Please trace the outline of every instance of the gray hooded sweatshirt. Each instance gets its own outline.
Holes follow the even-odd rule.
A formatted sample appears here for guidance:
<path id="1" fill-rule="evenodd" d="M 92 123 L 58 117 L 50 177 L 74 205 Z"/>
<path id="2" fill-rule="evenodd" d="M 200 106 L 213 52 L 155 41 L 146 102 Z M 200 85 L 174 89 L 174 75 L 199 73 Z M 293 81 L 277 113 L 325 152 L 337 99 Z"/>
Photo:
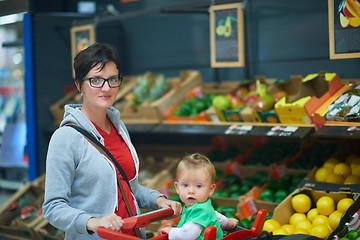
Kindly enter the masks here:
<path id="1" fill-rule="evenodd" d="M 83 135 L 73 128 L 63 125 L 69 122 L 74 123 L 83 128 L 92 134 L 104 145 L 104 140 L 90 120 L 80 111 L 82 105 L 65 105 L 65 111 L 64 118 L 59 127 L 53 134 L 49 143 L 46 162 L 46 170 L 45 193 L 43 208 L 43 214 L 50 224 L 59 229 L 65 232 L 65 240 L 77 240 L 84 239 L 88 240 L 101 239 L 96 233 L 91 233 L 87 231 L 86 226 L 87 221 L 93 217 L 101 217 L 113 213 L 117 207 L 118 200 L 117 193 L 117 184 L 116 167 L 92 145 L 88 141 Z M 157 209 L 156 199 L 161 196 L 165 196 L 154 190 L 149 189 L 139 184 L 138 180 L 139 160 L 135 149 L 131 142 L 129 134 L 124 124 L 120 119 L 120 112 L 116 109 L 111 107 L 107 109 L 107 115 L 130 149 L 136 169 L 136 173 L 134 179 L 129 179 L 132 192 L 135 197 L 135 203 L 139 215 L 139 208 L 152 209 Z"/>

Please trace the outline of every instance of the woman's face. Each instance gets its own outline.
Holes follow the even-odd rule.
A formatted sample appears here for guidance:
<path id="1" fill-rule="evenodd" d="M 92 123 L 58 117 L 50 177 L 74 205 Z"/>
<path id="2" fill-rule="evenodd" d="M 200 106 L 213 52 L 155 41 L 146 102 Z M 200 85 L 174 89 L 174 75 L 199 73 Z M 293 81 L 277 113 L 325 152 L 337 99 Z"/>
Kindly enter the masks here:
<path id="1" fill-rule="evenodd" d="M 110 88 L 108 82 L 104 83 L 103 87 L 99 88 L 95 88 L 91 86 L 89 80 L 85 80 L 82 84 L 81 92 L 83 95 L 83 108 L 96 108 L 101 109 L 99 108 L 106 109 L 112 106 L 116 99 L 119 87 L 114 88 Z M 85 77 L 92 78 L 97 77 L 106 79 L 118 76 L 119 72 L 114 62 L 108 62 L 103 69 L 99 69 L 99 65 L 94 66 L 88 73 Z"/>

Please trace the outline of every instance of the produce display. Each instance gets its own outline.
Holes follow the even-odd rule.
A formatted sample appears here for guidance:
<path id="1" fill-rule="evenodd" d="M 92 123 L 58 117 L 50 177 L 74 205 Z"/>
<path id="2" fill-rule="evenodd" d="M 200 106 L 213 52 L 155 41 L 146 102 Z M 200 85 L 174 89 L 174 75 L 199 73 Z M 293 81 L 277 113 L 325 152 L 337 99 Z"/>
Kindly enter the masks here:
<path id="1" fill-rule="evenodd" d="M 348 185 L 349 184 L 360 184 L 360 155 L 355 154 L 351 154 L 346 157 L 345 161 L 341 161 L 334 157 L 329 158 L 325 161 L 323 165 L 317 169 L 314 175 L 314 180 L 318 182 L 323 182 Z"/>
<path id="2" fill-rule="evenodd" d="M 360 84 L 358 84 L 343 94 L 328 107 L 328 111 L 325 116 L 325 119 L 329 121 L 352 122 L 360 122 Z"/>
<path id="3" fill-rule="evenodd" d="M 289 202 L 293 212 L 288 220 L 282 223 L 275 219 L 269 219 L 265 221 L 263 230 L 276 235 L 305 234 L 314 236 L 323 239 L 327 239 L 330 235 L 339 225 L 342 216 L 347 209 L 354 203 L 354 199 L 350 197 L 343 197 L 340 199 L 335 199 L 329 195 L 320 196 L 317 200 L 305 193 L 301 192 L 290 196 Z"/>
<path id="4" fill-rule="evenodd" d="M 241 85 L 237 88 L 229 92 L 225 95 L 219 95 L 214 98 L 213 103 L 213 107 L 221 112 L 223 119 L 227 121 L 260 122 L 278 122 L 274 108 L 274 103 L 286 94 L 283 90 L 278 89 L 270 94 L 269 89 L 274 86 L 263 82 L 259 79 L 254 83 L 245 85 Z"/>
<path id="5" fill-rule="evenodd" d="M 134 87 L 124 96 L 114 103 L 114 106 L 120 109 L 125 108 L 130 108 L 136 110 L 137 107 L 143 104 L 149 104 L 154 101 L 158 99 L 171 89 L 171 84 L 170 80 L 165 78 L 164 74 L 155 74 L 148 72 L 138 76 L 130 80 L 135 82 Z"/>

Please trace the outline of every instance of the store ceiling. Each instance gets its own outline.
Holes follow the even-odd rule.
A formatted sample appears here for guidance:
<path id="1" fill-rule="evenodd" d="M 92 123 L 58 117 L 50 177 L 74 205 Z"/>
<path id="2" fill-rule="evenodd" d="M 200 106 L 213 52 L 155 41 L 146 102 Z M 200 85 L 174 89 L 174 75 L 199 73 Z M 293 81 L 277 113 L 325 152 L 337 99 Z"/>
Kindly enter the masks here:
<path id="1" fill-rule="evenodd" d="M 17 13 L 24 12 L 28 11 L 28 0 L 0 0 L 0 16 L 2 16 Z"/>

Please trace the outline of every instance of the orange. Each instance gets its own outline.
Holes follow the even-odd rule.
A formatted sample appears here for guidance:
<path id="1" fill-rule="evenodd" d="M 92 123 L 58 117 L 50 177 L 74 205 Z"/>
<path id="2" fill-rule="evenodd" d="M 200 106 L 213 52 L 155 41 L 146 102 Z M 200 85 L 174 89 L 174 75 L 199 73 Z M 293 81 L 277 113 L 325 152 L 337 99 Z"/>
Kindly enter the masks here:
<path id="1" fill-rule="evenodd" d="M 321 182 L 325 182 L 325 181 L 328 176 L 328 175 L 332 174 L 332 170 L 330 168 L 322 167 L 320 168 L 316 171 L 314 178 L 315 178 L 315 181 Z"/>
<path id="2" fill-rule="evenodd" d="M 318 225 L 317 225 L 313 227 L 309 233 L 311 235 L 319 238 L 326 239 L 330 234 L 331 233 L 329 228 L 325 225 L 320 225 L 322 224 Z"/>
<path id="3" fill-rule="evenodd" d="M 318 210 L 319 214 L 323 215 L 328 216 L 333 212 L 335 211 L 335 203 L 333 199 L 327 196 L 322 196 L 324 197 L 319 198 L 317 202 L 316 201 L 316 206 Z"/>
<path id="4" fill-rule="evenodd" d="M 317 208 L 313 208 L 307 212 L 307 219 L 312 222 L 315 217 L 319 215 Z"/>
<path id="5" fill-rule="evenodd" d="M 312 222 L 312 225 L 315 226 L 319 224 L 328 225 L 329 225 L 329 220 L 327 216 L 321 215 L 317 215 L 319 216 L 316 216 Z"/>
<path id="6" fill-rule="evenodd" d="M 309 220 L 305 219 L 307 220 L 303 220 L 299 222 L 295 225 L 295 229 L 304 229 L 309 232 L 310 232 L 310 231 L 312 227 L 312 224 Z"/>
<path id="7" fill-rule="evenodd" d="M 295 211 L 299 213 L 305 213 L 309 211 L 311 207 L 311 199 L 308 195 L 304 194 L 298 194 L 292 197 L 292 206 Z"/>
<path id="8" fill-rule="evenodd" d="M 296 226 L 297 223 L 303 220 L 306 220 L 307 219 L 305 214 L 303 213 L 296 213 L 292 214 L 289 220 L 289 222 L 291 225 Z"/>
<path id="9" fill-rule="evenodd" d="M 360 176 L 354 175 L 349 175 L 349 176 L 345 178 L 344 183 L 345 184 L 359 184 L 360 182 Z"/>
<path id="10" fill-rule="evenodd" d="M 345 178 L 346 177 L 350 175 L 351 173 L 351 168 L 349 164 L 341 162 L 341 163 L 336 164 L 333 170 L 334 174 L 340 175 L 341 176 Z"/>
<path id="11" fill-rule="evenodd" d="M 281 229 L 285 229 L 288 233 L 289 234 L 293 234 L 295 229 L 295 227 L 293 225 L 289 224 L 285 224 L 281 226 Z"/>
<path id="12" fill-rule="evenodd" d="M 339 224 L 342 216 L 342 213 L 339 211 L 337 210 L 335 211 L 329 215 L 328 220 L 329 218 L 329 224 L 332 230 L 333 230 L 337 227 L 338 227 Z"/>
<path id="13" fill-rule="evenodd" d="M 280 228 L 281 226 L 279 222 L 274 219 L 269 219 L 264 222 L 263 231 L 272 232 L 275 230 Z"/>
<path id="14" fill-rule="evenodd" d="M 337 211 L 341 212 L 339 213 L 344 213 L 354 202 L 355 201 L 351 198 L 344 198 L 340 200 L 337 204 Z"/>
<path id="15" fill-rule="evenodd" d="M 341 176 L 333 173 L 330 173 L 326 178 L 325 182 L 330 183 L 339 184 L 343 184 L 344 180 L 345 179 Z"/>

